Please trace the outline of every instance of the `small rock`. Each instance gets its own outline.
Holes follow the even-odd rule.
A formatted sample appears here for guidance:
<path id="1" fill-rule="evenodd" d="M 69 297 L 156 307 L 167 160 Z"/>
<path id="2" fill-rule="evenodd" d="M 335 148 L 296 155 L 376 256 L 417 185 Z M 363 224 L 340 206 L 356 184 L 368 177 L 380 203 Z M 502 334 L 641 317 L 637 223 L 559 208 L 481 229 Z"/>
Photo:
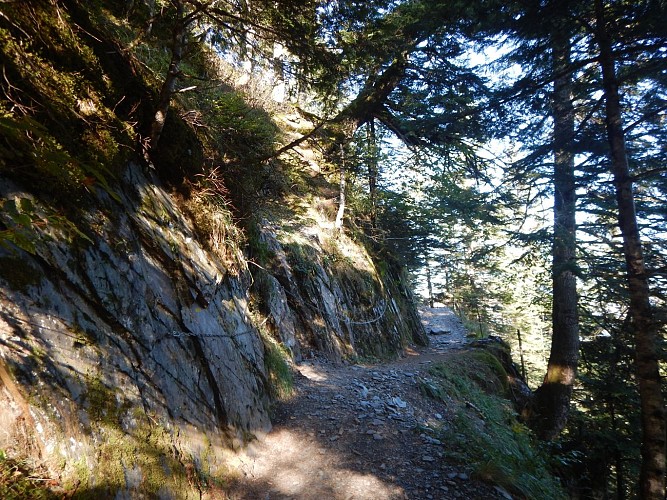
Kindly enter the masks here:
<path id="1" fill-rule="evenodd" d="M 464 473 L 460 473 L 459 472 L 458 477 L 463 480 L 468 480 L 469 478 L 470 477 L 466 474 Z"/>
<path id="2" fill-rule="evenodd" d="M 506 490 L 499 486 L 494 486 L 494 488 L 501 496 L 507 500 L 513 500 L 513 498 Z"/>
<path id="3" fill-rule="evenodd" d="M 390 398 L 389 405 L 394 406 L 400 408 L 405 408 L 407 407 L 407 403 L 397 396 Z"/>
<path id="4" fill-rule="evenodd" d="M 424 462 L 433 462 L 435 460 L 434 457 L 433 457 L 429 455 L 425 455 L 421 457 Z"/>
<path id="5" fill-rule="evenodd" d="M 376 418 L 374 418 L 371 422 L 370 424 L 375 426 L 379 426 L 383 424 L 384 423 L 383 420 Z"/>
<path id="6" fill-rule="evenodd" d="M 369 392 L 368 388 L 366 387 L 362 384 L 358 384 L 358 385 L 360 388 L 361 396 L 362 398 L 366 398 Z"/>
<path id="7" fill-rule="evenodd" d="M 376 433 L 376 434 L 373 435 L 373 439 L 376 440 L 381 440 L 385 439 L 381 435 Z"/>
<path id="8" fill-rule="evenodd" d="M 442 445 L 442 442 L 439 440 L 431 437 L 424 434 L 421 434 L 420 436 L 423 440 L 425 442 L 429 444 L 438 445 Z"/>
<path id="9" fill-rule="evenodd" d="M 439 413 L 435 413 L 435 415 L 434 415 L 436 419 L 441 420 L 443 419 L 443 416 Z"/>

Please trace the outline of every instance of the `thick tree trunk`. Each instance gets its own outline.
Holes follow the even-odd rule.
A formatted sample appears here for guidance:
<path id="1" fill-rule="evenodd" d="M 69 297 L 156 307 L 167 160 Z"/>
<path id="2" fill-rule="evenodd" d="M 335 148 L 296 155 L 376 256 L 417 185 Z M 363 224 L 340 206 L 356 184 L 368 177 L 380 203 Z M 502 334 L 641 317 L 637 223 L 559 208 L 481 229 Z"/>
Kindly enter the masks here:
<path id="1" fill-rule="evenodd" d="M 611 154 L 611 168 L 615 185 L 619 225 L 622 234 L 628 287 L 630 295 L 630 311 L 635 342 L 635 366 L 640 398 L 642 430 L 640 490 L 642 499 L 664 499 L 666 466 L 665 451 L 666 440 L 665 413 L 658 359 L 658 329 L 651 310 L 649 287 L 634 202 L 633 184 L 627 159 L 617 78 L 611 40 L 606 24 L 603 0 L 595 0 L 596 13 L 597 41 L 600 51 L 599 61 L 602 72 L 606 112 L 606 125 Z"/>
<path id="2" fill-rule="evenodd" d="M 150 142 L 149 149 L 154 150 L 157 148 L 166 120 L 167 115 L 180 73 L 180 68 L 185 48 L 187 37 L 187 26 L 188 22 L 185 16 L 183 1 L 176 1 L 176 23 L 173 29 L 172 37 L 171 56 L 170 65 L 161 89 L 153 121 L 151 125 Z"/>
<path id="3" fill-rule="evenodd" d="M 576 283 L 576 192 L 573 151 L 571 146 L 574 135 L 574 113 L 572 101 L 572 83 L 568 67 L 570 63 L 570 39 L 564 34 L 554 33 L 552 38 L 553 70 L 555 75 L 552 113 L 554 124 L 553 140 L 554 146 L 554 230 L 552 252 L 553 305 L 552 310 L 552 341 L 547 370 L 543 383 L 536 392 L 533 404 L 532 425 L 538 435 L 545 440 L 555 439 L 566 425 L 579 356 L 579 330 Z"/>

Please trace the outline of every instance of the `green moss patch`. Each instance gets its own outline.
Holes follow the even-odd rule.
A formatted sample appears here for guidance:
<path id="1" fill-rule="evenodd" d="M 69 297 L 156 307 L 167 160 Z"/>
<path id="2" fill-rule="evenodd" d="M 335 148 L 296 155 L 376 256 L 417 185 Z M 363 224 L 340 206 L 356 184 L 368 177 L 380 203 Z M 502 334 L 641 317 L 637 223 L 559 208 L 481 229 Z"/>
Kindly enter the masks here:
<path id="1" fill-rule="evenodd" d="M 265 349 L 264 354 L 264 364 L 268 375 L 269 385 L 269 390 L 272 397 L 276 399 L 283 399 L 288 397 L 293 393 L 294 385 L 292 369 L 289 362 L 291 358 L 288 350 L 281 344 L 274 339 L 267 333 L 262 333 L 262 337 Z"/>

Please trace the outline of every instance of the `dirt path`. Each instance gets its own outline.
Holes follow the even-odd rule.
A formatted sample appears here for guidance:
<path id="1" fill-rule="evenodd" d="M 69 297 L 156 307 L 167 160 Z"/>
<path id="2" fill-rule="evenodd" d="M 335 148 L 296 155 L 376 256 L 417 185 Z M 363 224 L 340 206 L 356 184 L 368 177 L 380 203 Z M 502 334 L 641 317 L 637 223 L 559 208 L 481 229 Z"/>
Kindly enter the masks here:
<path id="1" fill-rule="evenodd" d="M 407 350 L 404 357 L 394 362 L 378 365 L 335 366 L 322 362 L 307 362 L 298 366 L 295 397 L 278 407 L 273 430 L 262 440 L 254 443 L 236 456 L 233 465 L 239 478 L 231 494 L 233 499 L 292 499 L 305 500 L 392 499 L 505 498 L 491 486 L 472 479 L 464 468 L 448 464 L 444 456 L 446 445 L 430 435 L 428 428 L 448 422 L 450 416 L 446 404 L 424 397 L 419 391 L 419 381 L 428 379 L 429 364 L 445 360 L 466 343 L 465 330 L 449 308 L 421 310 L 427 332 L 432 331 L 430 347 Z"/>

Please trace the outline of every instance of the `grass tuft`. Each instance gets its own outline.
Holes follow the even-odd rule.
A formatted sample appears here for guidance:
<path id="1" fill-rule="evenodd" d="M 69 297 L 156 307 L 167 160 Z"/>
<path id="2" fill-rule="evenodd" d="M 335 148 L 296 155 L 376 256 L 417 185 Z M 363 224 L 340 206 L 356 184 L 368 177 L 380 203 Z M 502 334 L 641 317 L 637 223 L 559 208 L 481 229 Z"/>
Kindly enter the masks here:
<path id="1" fill-rule="evenodd" d="M 291 396 L 294 390 L 294 382 L 292 369 L 289 362 L 290 355 L 287 349 L 266 332 L 262 331 L 262 337 L 265 349 L 264 358 L 264 364 L 268 375 L 270 396 L 275 399 L 285 399 Z"/>
<path id="2" fill-rule="evenodd" d="M 59 498 L 48 486 L 58 482 L 44 477 L 30 465 L 28 461 L 19 459 L 9 458 L 3 450 L 0 450 L 0 498 L 7 500 L 32 499 L 35 500 L 47 500 Z"/>

